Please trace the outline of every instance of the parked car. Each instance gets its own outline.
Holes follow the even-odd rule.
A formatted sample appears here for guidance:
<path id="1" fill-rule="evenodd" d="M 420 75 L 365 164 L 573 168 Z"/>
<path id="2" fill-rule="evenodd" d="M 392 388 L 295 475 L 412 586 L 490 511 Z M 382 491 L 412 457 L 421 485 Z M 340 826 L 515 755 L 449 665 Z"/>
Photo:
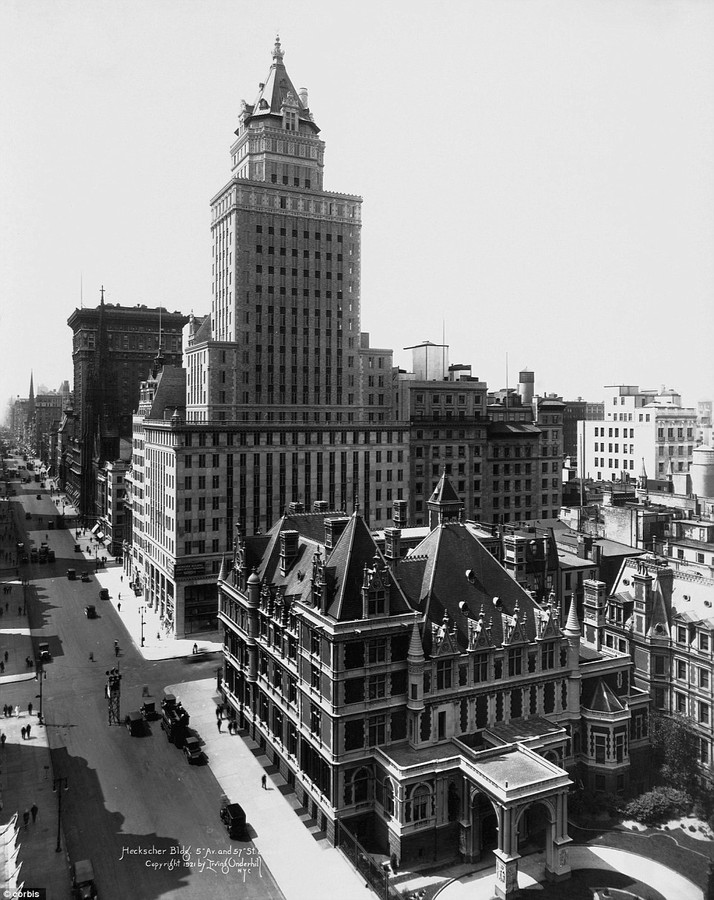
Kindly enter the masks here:
<path id="1" fill-rule="evenodd" d="M 82 860 L 75 863 L 72 867 L 72 892 L 75 900 L 95 900 L 97 897 L 97 889 L 95 884 L 93 868 L 90 860 Z"/>
<path id="2" fill-rule="evenodd" d="M 88 619 L 93 619 L 97 618 L 96 606 L 92 605 L 87 605 L 85 608 L 85 614 Z"/>
<path id="3" fill-rule="evenodd" d="M 90 582 L 91 578 L 89 572 L 85 571 L 84 570 L 81 574 L 81 581 L 84 582 Z"/>
<path id="4" fill-rule="evenodd" d="M 142 705 L 141 710 L 143 717 L 147 720 L 153 720 L 159 718 L 159 714 L 156 710 L 155 701 L 145 701 Z"/>
<path id="5" fill-rule="evenodd" d="M 25 514 L 25 518 L 26 520 L 30 520 L 32 519 L 32 515 L 30 512 L 26 512 Z"/>
<path id="6" fill-rule="evenodd" d="M 76 580 L 76 570 L 72 568 L 69 568 L 66 573 L 68 580 Z"/>
<path id="7" fill-rule="evenodd" d="M 144 719 L 140 711 L 136 710 L 129 713 L 125 718 L 125 724 L 132 736 L 142 736 L 145 732 L 145 724 Z"/>
<path id="8" fill-rule="evenodd" d="M 220 811 L 220 817 L 225 826 L 230 838 L 244 838 L 246 830 L 246 815 L 241 806 L 237 803 L 231 803 L 223 806 Z"/>
<path id="9" fill-rule="evenodd" d="M 108 589 L 104 588 L 101 588 L 99 592 L 99 599 L 102 600 L 109 600 L 109 593 Z"/>
<path id="10" fill-rule="evenodd" d="M 40 660 L 45 661 L 51 660 L 51 655 L 48 642 L 41 642 L 38 647 Z"/>
<path id="11" fill-rule="evenodd" d="M 37 494 L 36 497 L 36 499 L 40 500 L 42 495 L 41 494 Z"/>
<path id="12" fill-rule="evenodd" d="M 189 763 L 190 764 L 200 760 L 203 755 L 203 752 L 200 741 L 197 736 L 186 736 L 184 744 L 183 751 Z"/>

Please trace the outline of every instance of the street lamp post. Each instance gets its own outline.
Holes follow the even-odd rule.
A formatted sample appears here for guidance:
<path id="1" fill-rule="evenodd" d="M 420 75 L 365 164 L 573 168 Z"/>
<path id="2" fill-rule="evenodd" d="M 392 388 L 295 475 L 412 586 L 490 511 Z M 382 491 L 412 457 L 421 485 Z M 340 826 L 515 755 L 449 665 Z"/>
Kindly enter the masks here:
<path id="1" fill-rule="evenodd" d="M 55 850 L 57 853 L 61 852 L 61 822 L 62 800 L 62 792 L 68 790 L 68 779 L 65 777 L 58 777 L 53 780 L 53 792 L 58 792 L 58 811 L 57 834 L 57 844 Z"/>
<path id="2" fill-rule="evenodd" d="M 36 680 L 39 680 L 39 694 L 35 697 L 40 700 L 38 716 L 38 722 L 41 726 L 43 723 L 43 682 L 47 675 L 46 671 L 44 669 L 43 661 L 40 656 L 36 661 Z"/>
<path id="3" fill-rule="evenodd" d="M 145 644 L 144 629 L 145 621 L 144 614 L 146 610 L 145 606 L 140 607 L 141 625 L 141 647 L 143 648 Z"/>

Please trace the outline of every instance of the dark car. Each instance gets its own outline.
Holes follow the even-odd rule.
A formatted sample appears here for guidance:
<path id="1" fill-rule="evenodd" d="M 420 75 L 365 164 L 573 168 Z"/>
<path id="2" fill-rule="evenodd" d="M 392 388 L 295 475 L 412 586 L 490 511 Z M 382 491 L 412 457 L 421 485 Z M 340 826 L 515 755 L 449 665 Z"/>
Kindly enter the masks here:
<path id="1" fill-rule="evenodd" d="M 70 580 L 76 580 L 76 570 L 72 568 L 68 569 L 66 574 L 69 581 Z"/>
<path id="2" fill-rule="evenodd" d="M 90 582 L 90 576 L 88 572 L 84 570 L 81 574 L 81 581 L 84 582 Z"/>
<path id="3" fill-rule="evenodd" d="M 93 605 L 87 605 L 85 608 L 85 614 L 88 619 L 96 619 L 97 617 L 96 607 Z"/>
<path id="4" fill-rule="evenodd" d="M 41 494 L 37 494 L 36 497 L 36 499 L 40 500 L 41 498 Z"/>
<path id="5" fill-rule="evenodd" d="M 143 736 L 145 733 L 145 726 L 144 719 L 140 711 L 132 711 L 125 718 L 125 724 L 132 736 Z"/>
<path id="6" fill-rule="evenodd" d="M 194 736 L 186 736 L 184 744 L 183 751 L 189 763 L 200 761 L 203 755 L 200 740 Z"/>
<path id="7" fill-rule="evenodd" d="M 89 860 L 83 860 L 75 863 L 72 867 L 72 892 L 75 900 L 94 900 L 97 896 L 97 891 L 94 879 L 94 874 L 92 865 Z"/>
<path id="8" fill-rule="evenodd" d="M 108 589 L 104 588 L 101 588 L 99 592 L 99 599 L 102 600 L 109 600 L 109 593 Z"/>
<path id="9" fill-rule="evenodd" d="M 231 803 L 223 806 L 220 811 L 220 817 L 225 826 L 230 838 L 241 838 L 245 836 L 246 826 L 246 815 L 241 806 L 237 803 Z"/>

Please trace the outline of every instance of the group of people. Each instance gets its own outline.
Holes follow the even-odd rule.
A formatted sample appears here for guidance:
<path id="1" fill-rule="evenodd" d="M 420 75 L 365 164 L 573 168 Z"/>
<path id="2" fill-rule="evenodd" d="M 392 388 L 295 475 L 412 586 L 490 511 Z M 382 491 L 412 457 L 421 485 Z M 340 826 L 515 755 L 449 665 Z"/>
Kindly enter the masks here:
<path id="1" fill-rule="evenodd" d="M 14 715 L 19 718 L 20 712 L 19 704 L 14 707 L 14 709 L 12 705 L 4 704 L 3 711 L 4 717 L 11 717 Z"/>

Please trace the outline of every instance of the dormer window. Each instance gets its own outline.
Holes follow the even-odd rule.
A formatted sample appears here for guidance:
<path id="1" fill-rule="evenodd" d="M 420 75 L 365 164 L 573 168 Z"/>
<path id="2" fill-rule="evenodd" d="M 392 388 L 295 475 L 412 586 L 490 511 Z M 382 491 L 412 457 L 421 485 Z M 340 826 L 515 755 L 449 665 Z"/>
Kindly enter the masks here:
<path id="1" fill-rule="evenodd" d="M 285 130 L 295 132 L 298 130 L 297 125 L 297 113 L 293 110 L 284 110 L 283 115 L 283 126 Z"/>

